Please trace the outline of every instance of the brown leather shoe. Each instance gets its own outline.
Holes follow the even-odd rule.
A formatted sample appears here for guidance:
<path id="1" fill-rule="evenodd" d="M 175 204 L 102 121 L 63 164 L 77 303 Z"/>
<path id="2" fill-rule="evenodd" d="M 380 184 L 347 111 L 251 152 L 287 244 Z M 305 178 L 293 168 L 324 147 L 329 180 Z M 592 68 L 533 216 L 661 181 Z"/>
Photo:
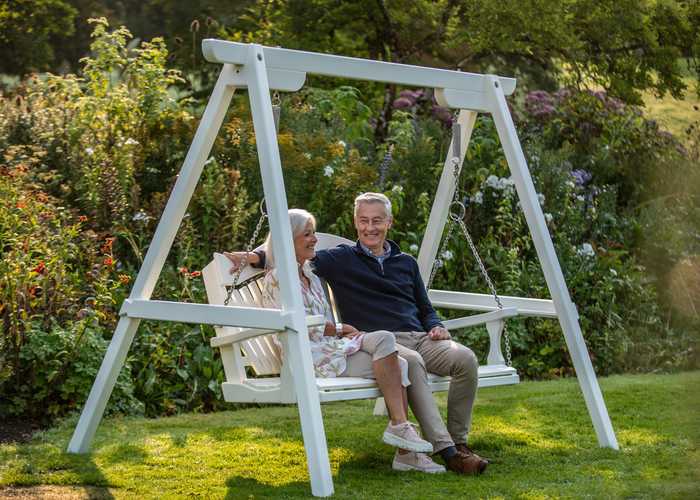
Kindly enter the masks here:
<path id="1" fill-rule="evenodd" d="M 448 470 L 461 474 L 474 475 L 479 475 L 486 469 L 488 462 L 477 455 L 473 453 L 466 453 L 458 449 L 457 453 L 445 461 Z"/>
<path id="2" fill-rule="evenodd" d="M 489 464 L 493 462 L 493 460 L 489 458 L 485 457 L 482 457 L 477 454 L 472 450 L 465 444 L 463 443 L 458 443 L 460 444 L 455 444 L 456 449 L 466 454 L 471 454 L 476 456 L 484 460 Z"/>

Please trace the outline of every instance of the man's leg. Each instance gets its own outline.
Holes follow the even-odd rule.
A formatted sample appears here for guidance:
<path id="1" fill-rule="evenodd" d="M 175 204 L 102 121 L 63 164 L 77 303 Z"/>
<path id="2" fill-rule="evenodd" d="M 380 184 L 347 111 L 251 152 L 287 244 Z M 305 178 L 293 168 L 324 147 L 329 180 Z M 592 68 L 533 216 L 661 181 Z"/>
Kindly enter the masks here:
<path id="1" fill-rule="evenodd" d="M 408 374 L 411 385 L 407 388 L 407 392 L 409 405 L 420 425 L 425 438 L 432 443 L 435 453 L 455 445 L 443 421 L 434 398 L 428 384 L 426 367 L 421 355 L 410 347 L 416 344 L 414 334 L 402 332 L 395 333 L 399 355 L 408 362 Z"/>
<path id="2" fill-rule="evenodd" d="M 472 350 L 451 340 L 432 341 L 426 334 L 419 338 L 416 349 L 422 357 L 428 372 L 443 376 L 452 376 L 448 396 L 448 417 L 447 428 L 453 441 L 458 444 L 466 444 L 472 418 L 472 411 L 475 400 L 478 384 L 478 359 Z"/>

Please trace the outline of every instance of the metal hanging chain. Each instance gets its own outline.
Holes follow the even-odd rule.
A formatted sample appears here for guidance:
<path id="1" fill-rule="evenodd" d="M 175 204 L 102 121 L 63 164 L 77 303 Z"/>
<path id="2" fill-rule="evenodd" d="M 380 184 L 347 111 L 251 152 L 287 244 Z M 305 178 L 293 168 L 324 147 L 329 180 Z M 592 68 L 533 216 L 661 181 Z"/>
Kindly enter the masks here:
<path id="1" fill-rule="evenodd" d="M 279 133 L 279 128 L 281 109 L 281 99 L 278 91 L 274 91 L 272 99 L 272 106 L 273 116 L 275 127 L 276 133 Z"/>
<path id="2" fill-rule="evenodd" d="M 450 205 L 447 235 L 442 244 L 439 250 L 441 252 L 443 248 L 451 238 L 455 223 L 459 225 L 472 253 L 478 264 L 482 275 L 490 291 L 493 296 L 499 310 L 504 308 L 493 283 L 486 269 L 473 241 L 464 221 L 466 213 L 466 208 L 459 198 L 459 179 L 460 171 L 459 166 L 460 160 L 456 155 L 452 160 L 454 181 L 455 185 L 453 199 Z M 511 347 L 506 323 L 504 320 L 503 325 L 503 334 L 506 358 L 506 365 L 511 367 Z M 441 260 L 435 259 L 428 283 L 428 289 L 431 288 L 433 280 L 438 269 L 441 265 Z"/>
<path id="3" fill-rule="evenodd" d="M 241 274 L 248 264 L 249 256 L 257 239 L 263 224 L 267 217 L 264 204 L 265 201 L 263 197 L 260 203 L 260 209 L 261 215 L 258 221 L 252 236 L 247 245 L 245 254 L 241 263 L 234 275 L 232 285 L 228 288 L 227 295 L 223 305 L 227 306 L 231 299 L 233 292 L 236 288 Z"/>
<path id="4" fill-rule="evenodd" d="M 386 175 L 390 166 L 393 161 L 393 156 L 394 144 L 389 144 L 389 145 L 385 154 L 382 162 L 379 168 L 379 178 L 378 182 L 379 190 L 383 190 L 384 186 L 385 180 Z"/>

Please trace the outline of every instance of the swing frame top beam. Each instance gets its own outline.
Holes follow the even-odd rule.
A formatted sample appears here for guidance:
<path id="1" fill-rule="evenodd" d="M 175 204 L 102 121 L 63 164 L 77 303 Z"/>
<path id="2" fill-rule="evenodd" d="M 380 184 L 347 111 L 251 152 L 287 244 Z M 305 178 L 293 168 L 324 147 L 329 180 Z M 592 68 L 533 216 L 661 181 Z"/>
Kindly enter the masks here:
<path id="1" fill-rule="evenodd" d="M 486 92 L 486 86 L 490 84 L 489 75 L 371 60 L 335 55 L 261 46 L 267 69 L 271 71 L 279 70 L 301 74 L 310 73 L 319 75 L 413 86 L 434 88 L 481 94 Z M 244 65 L 247 61 L 249 44 L 213 39 L 205 39 L 202 43 L 204 58 L 211 62 L 223 64 Z M 498 76 L 503 95 L 512 95 L 516 86 L 516 79 Z"/>

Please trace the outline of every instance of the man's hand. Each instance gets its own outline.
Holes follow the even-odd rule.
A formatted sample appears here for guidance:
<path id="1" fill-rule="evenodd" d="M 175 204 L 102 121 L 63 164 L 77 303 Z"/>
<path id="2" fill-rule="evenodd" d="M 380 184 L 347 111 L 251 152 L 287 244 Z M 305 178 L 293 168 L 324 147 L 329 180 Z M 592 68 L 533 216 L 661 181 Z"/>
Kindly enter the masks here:
<path id="1" fill-rule="evenodd" d="M 251 265 L 255 265 L 259 263 L 260 257 L 256 254 L 252 252 L 224 252 L 224 255 L 232 262 L 232 266 L 230 270 L 231 275 L 235 273 L 241 265 L 246 255 L 248 255 L 247 263 Z"/>
<path id="2" fill-rule="evenodd" d="M 435 326 L 428 332 L 428 336 L 429 336 L 431 340 L 450 340 L 451 336 L 448 330 L 441 326 Z"/>

